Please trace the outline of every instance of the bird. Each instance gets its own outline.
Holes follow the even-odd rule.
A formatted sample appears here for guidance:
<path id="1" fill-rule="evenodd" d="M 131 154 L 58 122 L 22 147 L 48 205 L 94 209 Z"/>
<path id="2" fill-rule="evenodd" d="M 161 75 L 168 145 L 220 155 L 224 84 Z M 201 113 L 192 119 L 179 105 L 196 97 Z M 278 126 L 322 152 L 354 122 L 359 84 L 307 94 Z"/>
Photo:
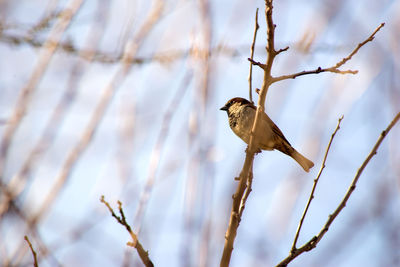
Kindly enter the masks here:
<path id="1" fill-rule="evenodd" d="M 266 150 L 277 150 L 291 157 L 307 172 L 314 166 L 314 163 L 305 157 L 293 148 L 276 124 L 271 120 L 267 114 L 263 112 L 261 118 L 257 133 L 255 135 L 255 140 L 259 140 L 256 144 L 257 149 Z M 226 111 L 228 116 L 229 125 L 233 132 L 247 144 L 249 144 L 250 136 L 256 114 L 256 106 L 246 99 L 239 97 L 235 97 L 226 102 L 226 103 L 220 110 Z"/>

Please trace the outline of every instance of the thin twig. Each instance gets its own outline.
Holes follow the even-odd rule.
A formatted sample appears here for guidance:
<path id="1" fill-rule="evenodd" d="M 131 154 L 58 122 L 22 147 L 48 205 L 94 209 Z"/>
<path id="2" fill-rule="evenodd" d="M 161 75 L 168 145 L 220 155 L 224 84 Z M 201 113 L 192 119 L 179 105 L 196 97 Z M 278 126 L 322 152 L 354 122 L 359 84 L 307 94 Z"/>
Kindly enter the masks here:
<path id="1" fill-rule="evenodd" d="M 61 266 L 60 262 L 57 259 L 52 253 L 52 249 L 48 247 L 39 233 L 38 228 L 37 230 L 37 225 L 29 225 L 29 219 L 25 212 L 19 207 L 18 203 L 12 201 L 10 204 L 12 211 L 24 222 L 29 226 L 29 234 L 33 236 L 37 244 L 37 250 L 39 251 L 42 258 L 46 258 L 51 261 L 51 266 Z M 25 255 L 28 250 L 28 248 L 24 245 L 26 241 L 22 240 L 16 247 L 19 248 L 14 251 L 8 259 L 13 259 L 13 266 L 20 266 L 23 259 Z M 0 182 L 0 188 L 5 186 Z M 5 266 L 10 266 L 6 262 Z M 0 220 L 1 222 L 1 217 Z"/>
<path id="2" fill-rule="evenodd" d="M 306 215 L 312 200 L 314 197 L 314 193 L 318 182 L 323 170 L 325 167 L 326 160 L 333 140 L 336 134 L 340 128 L 340 124 L 343 118 L 343 114 L 339 119 L 336 128 L 331 136 L 330 140 L 326 149 L 326 151 L 322 162 L 321 167 L 315 180 L 306 206 L 304 210 L 303 214 L 300 220 L 291 249 L 292 252 L 296 250 L 296 246 L 299 235 Z"/>
<path id="3" fill-rule="evenodd" d="M 250 65 L 255 65 L 260 67 L 261 69 L 265 70 L 266 66 L 266 64 L 256 61 L 250 58 L 248 58 L 248 61 L 252 64 Z"/>
<path id="4" fill-rule="evenodd" d="M 284 47 L 286 48 L 279 49 L 276 53 L 277 55 L 288 50 L 289 48 L 289 46 Z"/>
<path id="5" fill-rule="evenodd" d="M 394 118 L 385 130 L 382 132 L 374 146 L 360 167 L 357 171 L 355 176 L 344 197 L 337 207 L 335 211 L 329 216 L 327 221 L 319 233 L 298 249 L 292 250 L 288 256 L 277 265 L 277 267 L 284 267 L 288 265 L 291 261 L 301 254 L 307 251 L 314 249 L 325 234 L 329 229 L 334 220 L 343 209 L 346 205 L 349 198 L 355 189 L 359 178 L 373 156 L 377 154 L 377 150 L 382 142 L 383 140 L 393 127 L 400 119 L 400 111 Z"/>
<path id="6" fill-rule="evenodd" d="M 249 195 L 252 190 L 252 188 L 253 174 L 251 170 L 250 171 L 247 181 L 246 189 L 240 205 L 239 214 L 240 219 L 242 215 L 245 207 L 245 204 Z"/>
<path id="7" fill-rule="evenodd" d="M 24 238 L 28 244 L 32 253 L 34 261 L 33 265 L 35 266 L 33 267 L 38 267 L 37 254 L 32 245 L 28 237 L 28 236 L 25 235 Z"/>
<path id="8" fill-rule="evenodd" d="M 255 47 L 256 38 L 258 29 L 259 29 L 258 18 L 258 9 L 259 11 L 258 7 L 256 10 L 255 21 L 255 26 L 254 30 L 253 39 L 251 47 L 251 54 L 250 59 L 253 60 Z M 253 65 L 251 61 L 250 63 L 248 80 L 249 84 L 249 99 L 251 103 L 254 103 L 252 97 L 252 67 Z"/>
<path id="9" fill-rule="evenodd" d="M 359 49 L 367 43 L 373 41 L 377 32 L 383 27 L 384 27 L 385 23 L 381 23 L 369 37 L 365 40 L 357 45 L 357 46 L 347 57 L 342 59 L 343 60 L 339 62 L 332 68 L 336 69 L 340 68 L 343 65 L 349 61 L 352 57 L 354 55 L 358 52 Z"/>
<path id="10" fill-rule="evenodd" d="M 118 203 L 118 208 L 120 215 L 120 216 L 116 215 L 114 211 L 111 207 L 109 203 L 105 200 L 104 196 L 101 196 L 100 201 L 105 204 L 108 209 L 113 217 L 117 220 L 117 222 L 124 226 L 129 233 L 132 239 L 132 242 L 128 242 L 127 245 L 136 248 L 140 258 L 145 266 L 148 267 L 153 267 L 154 265 L 150 259 L 148 253 L 143 247 L 139 241 L 137 236 L 133 231 L 130 225 L 127 223 L 126 218 L 124 212 L 122 208 L 122 204 L 119 200 Z"/>
<path id="11" fill-rule="evenodd" d="M 386 23 L 381 23 L 367 39 L 357 45 L 356 47 L 348 56 L 344 58 L 333 66 L 332 67 L 324 68 L 319 67 L 313 70 L 305 71 L 303 71 L 296 73 L 288 75 L 284 75 L 277 77 L 273 77 L 272 80 L 273 83 L 276 82 L 283 80 L 290 79 L 294 79 L 300 76 L 311 74 L 316 74 L 324 72 L 329 72 L 341 74 L 356 74 L 359 72 L 356 70 L 340 70 L 339 68 L 349 61 L 359 50 L 362 47 L 367 43 L 372 41 L 374 38 L 376 34 L 385 24 Z"/>

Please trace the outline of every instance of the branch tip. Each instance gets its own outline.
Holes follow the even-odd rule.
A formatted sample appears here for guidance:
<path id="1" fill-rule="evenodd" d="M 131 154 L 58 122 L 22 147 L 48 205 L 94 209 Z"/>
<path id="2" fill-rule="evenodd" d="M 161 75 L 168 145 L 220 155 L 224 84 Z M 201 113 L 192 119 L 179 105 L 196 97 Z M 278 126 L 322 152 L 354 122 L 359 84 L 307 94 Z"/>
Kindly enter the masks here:
<path id="1" fill-rule="evenodd" d="M 288 50 L 289 48 L 289 46 L 286 47 L 281 49 L 280 49 L 276 52 L 276 56 L 277 55 Z"/>
<path id="2" fill-rule="evenodd" d="M 252 60 L 254 59 L 248 58 L 248 62 L 249 61 L 254 65 L 258 66 L 264 70 L 265 70 L 266 66 L 266 65 L 260 62 L 256 61 Z"/>
<path id="3" fill-rule="evenodd" d="M 366 44 L 374 39 L 375 35 L 385 24 L 386 23 L 381 23 L 368 38 L 366 38 L 363 42 L 359 43 L 347 57 L 342 58 L 342 60 L 338 62 L 333 66 L 332 67 L 324 68 L 319 67 L 316 69 L 307 71 L 303 71 L 296 73 L 288 75 L 284 75 L 277 77 L 272 78 L 272 83 L 288 79 L 294 79 L 299 76 L 307 75 L 312 74 L 318 74 L 324 72 L 330 72 L 340 74 L 354 74 L 354 75 L 358 73 L 358 70 L 347 70 L 343 71 L 338 68 L 342 67 L 345 64 L 352 59 L 352 58 L 360 49 L 362 47 Z"/>
<path id="4" fill-rule="evenodd" d="M 26 242 L 27 242 L 32 254 L 34 261 L 34 267 L 38 267 L 37 253 L 36 252 L 34 249 L 32 244 L 29 239 L 27 235 L 25 235 L 24 238 Z"/>

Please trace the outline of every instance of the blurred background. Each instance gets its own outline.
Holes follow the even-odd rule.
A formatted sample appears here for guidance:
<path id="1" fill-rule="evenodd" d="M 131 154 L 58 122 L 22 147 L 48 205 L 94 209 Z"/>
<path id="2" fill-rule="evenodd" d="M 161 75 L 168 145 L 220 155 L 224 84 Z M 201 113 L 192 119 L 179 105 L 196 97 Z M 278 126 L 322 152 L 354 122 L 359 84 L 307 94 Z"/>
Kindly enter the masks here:
<path id="1" fill-rule="evenodd" d="M 265 62 L 266 28 L 263 1 L 193 1 L 27 0 L 13 1 L 1 0 L 0 8 L 0 266 L 32 266 L 33 257 L 23 236 L 28 235 L 38 255 L 39 266 L 142 266 L 136 251 L 126 245 L 130 237 L 99 200 L 102 195 L 116 209 L 118 200 L 122 201 L 126 217 L 156 266 L 217 266 L 221 257 L 236 181 L 244 161 L 246 145 L 232 133 L 228 125 L 226 113 L 219 110 L 229 98 L 238 96 L 248 98 L 249 58 L 256 8 L 260 8 L 258 33 L 254 60 Z M 274 266 L 289 254 L 296 229 L 321 163 L 327 144 L 340 116 L 344 115 L 340 130 L 334 140 L 328 159 L 298 241 L 299 246 L 317 234 L 343 197 L 355 174 L 380 135 L 400 109 L 400 1 L 291 0 L 275 2 L 273 16 L 276 26 L 276 48 L 291 47 L 276 58 L 272 71 L 275 76 L 333 65 L 347 55 L 383 21 L 386 26 L 341 69 L 359 69 L 358 75 L 321 74 L 304 76 L 274 84 L 267 94 L 266 110 L 294 147 L 316 164 L 307 174 L 290 158 L 279 152 L 263 152 L 255 157 L 253 190 L 248 199 L 235 243 L 231 266 Z M 400 266 L 400 128 L 398 124 L 389 134 L 362 175 L 352 196 L 316 249 L 299 256 L 289 266 Z M 256 66 L 253 71 L 253 87 L 261 88 L 263 73 Z"/>

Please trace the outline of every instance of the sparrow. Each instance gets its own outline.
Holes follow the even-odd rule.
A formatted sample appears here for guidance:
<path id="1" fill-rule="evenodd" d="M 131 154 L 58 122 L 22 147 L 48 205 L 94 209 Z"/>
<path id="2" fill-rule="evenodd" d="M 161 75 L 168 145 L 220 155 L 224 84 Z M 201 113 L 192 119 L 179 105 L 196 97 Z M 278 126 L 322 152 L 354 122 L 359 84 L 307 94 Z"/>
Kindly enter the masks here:
<path id="1" fill-rule="evenodd" d="M 288 140 L 285 137 L 282 132 L 264 111 L 261 116 L 261 122 L 259 126 L 254 140 L 258 140 L 256 147 L 263 150 L 278 150 L 291 157 L 307 172 L 314 166 L 314 163 L 302 155 L 292 147 Z M 219 109 L 227 112 L 230 127 L 235 134 L 239 137 L 247 144 L 249 145 L 250 135 L 256 114 L 256 107 L 250 102 L 243 98 L 238 97 L 230 99 L 223 107 Z"/>

